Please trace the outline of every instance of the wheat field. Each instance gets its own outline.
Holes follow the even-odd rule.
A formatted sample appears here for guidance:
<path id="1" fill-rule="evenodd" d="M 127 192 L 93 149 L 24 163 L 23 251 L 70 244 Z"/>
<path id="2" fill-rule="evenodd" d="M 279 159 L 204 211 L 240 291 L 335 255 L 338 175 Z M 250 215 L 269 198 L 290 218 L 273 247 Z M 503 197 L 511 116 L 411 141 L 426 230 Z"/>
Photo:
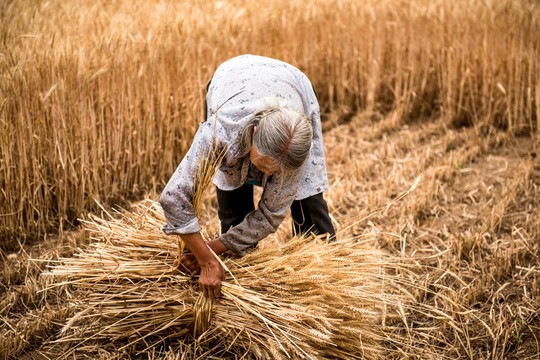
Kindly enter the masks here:
<path id="1" fill-rule="evenodd" d="M 374 246 L 422 267 L 424 286 L 443 286 L 454 294 L 453 302 L 440 304 L 426 293 L 416 301 L 455 314 L 448 304 L 471 311 L 479 321 L 453 317 L 454 326 L 436 328 L 436 337 L 422 340 L 423 352 L 401 354 L 401 358 L 534 359 L 540 355 L 540 267 L 540 163 L 538 159 L 540 119 L 540 7 L 535 0 L 378 1 L 372 0 L 262 1 L 21 1 L 0 2 L 0 357 L 12 359 L 53 359 L 48 347 L 70 317 L 69 287 L 49 289 L 49 280 L 40 275 L 55 260 L 92 241 L 80 228 L 80 218 L 118 206 L 129 208 L 131 202 L 158 195 L 186 151 L 203 113 L 206 84 L 219 64 L 233 56 L 249 53 L 279 58 L 300 68 L 312 80 L 320 101 L 331 190 L 325 195 L 337 229 L 347 228 L 355 236 L 371 234 Z M 95 343 L 77 353 L 80 358 L 185 359 L 197 356 L 186 349 L 183 357 L 164 351 L 144 352 L 120 343 Z M 407 190 L 418 176 L 423 176 L 417 189 L 396 205 L 361 222 L 355 223 Z M 283 243 L 291 234 L 287 223 L 267 243 Z M 215 201 L 210 197 L 207 210 L 214 215 Z"/>

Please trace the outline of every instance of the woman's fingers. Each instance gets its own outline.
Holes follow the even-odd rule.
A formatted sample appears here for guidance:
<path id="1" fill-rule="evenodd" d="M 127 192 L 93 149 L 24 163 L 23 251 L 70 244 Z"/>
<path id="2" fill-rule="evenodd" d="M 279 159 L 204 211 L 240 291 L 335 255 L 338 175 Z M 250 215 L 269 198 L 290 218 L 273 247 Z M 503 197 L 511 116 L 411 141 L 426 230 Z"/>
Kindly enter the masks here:
<path id="1" fill-rule="evenodd" d="M 204 296 L 206 297 L 210 297 L 209 294 L 209 290 L 207 286 L 201 286 L 202 291 Z"/>
<path id="2" fill-rule="evenodd" d="M 196 274 L 200 272 L 200 267 L 197 260 L 196 259 L 193 254 L 183 254 L 180 259 L 180 262 L 188 269 L 193 273 Z"/>
<path id="3" fill-rule="evenodd" d="M 205 264 L 201 268 L 201 274 L 199 278 L 199 283 L 203 292 L 204 296 L 211 298 L 211 299 L 221 297 L 221 280 L 223 276 L 224 271 L 220 263 L 216 260 L 214 260 Z"/>
<path id="4" fill-rule="evenodd" d="M 197 260 L 192 253 L 184 253 L 179 255 L 175 253 L 176 258 L 173 262 L 173 267 L 182 270 L 186 270 L 190 271 L 194 275 L 200 274 L 200 267 Z"/>
<path id="5" fill-rule="evenodd" d="M 212 299 L 219 298 L 221 295 L 221 282 L 215 282 L 215 283 L 207 285 L 201 287 L 203 291 L 204 296 L 205 296 Z"/>
<path id="6" fill-rule="evenodd" d="M 221 295 L 221 284 L 220 282 L 217 286 L 213 287 L 213 292 L 214 298 L 219 298 Z"/>

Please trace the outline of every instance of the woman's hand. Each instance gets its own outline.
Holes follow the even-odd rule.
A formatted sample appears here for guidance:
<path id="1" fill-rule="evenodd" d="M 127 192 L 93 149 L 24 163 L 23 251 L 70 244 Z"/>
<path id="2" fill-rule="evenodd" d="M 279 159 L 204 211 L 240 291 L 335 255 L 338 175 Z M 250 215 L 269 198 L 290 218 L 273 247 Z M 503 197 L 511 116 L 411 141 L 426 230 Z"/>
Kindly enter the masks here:
<path id="1" fill-rule="evenodd" d="M 195 273 L 198 265 L 200 273 L 199 282 L 204 296 L 211 298 L 218 298 L 221 294 L 221 282 L 224 277 L 224 271 L 221 265 L 212 252 L 218 255 L 228 250 L 219 239 L 215 239 L 207 243 L 205 243 L 200 233 L 194 233 L 192 234 L 184 234 L 180 235 L 186 246 L 191 252 L 182 255 L 176 259 L 173 265 L 177 267 L 183 263 L 186 267 Z"/>
<path id="2" fill-rule="evenodd" d="M 200 267 L 198 262 L 195 256 L 190 252 L 185 252 L 179 255 L 175 253 L 176 258 L 173 263 L 173 267 L 181 269 L 181 268 L 185 268 L 190 271 L 192 275 L 196 275 L 200 273 Z"/>
<path id="3" fill-rule="evenodd" d="M 172 256 L 176 257 L 173 263 L 173 268 L 179 268 L 184 267 L 188 269 L 194 276 L 200 273 L 200 266 L 194 254 L 187 250 L 181 254 L 173 253 Z M 211 250 L 218 255 L 220 255 L 228 250 L 223 244 L 219 238 L 217 238 L 206 243 Z"/>
<path id="4" fill-rule="evenodd" d="M 200 270 L 199 284 L 204 295 L 205 296 L 212 299 L 217 298 L 221 296 L 221 282 L 224 277 L 224 271 L 220 263 L 215 259 L 214 259 L 201 265 Z"/>

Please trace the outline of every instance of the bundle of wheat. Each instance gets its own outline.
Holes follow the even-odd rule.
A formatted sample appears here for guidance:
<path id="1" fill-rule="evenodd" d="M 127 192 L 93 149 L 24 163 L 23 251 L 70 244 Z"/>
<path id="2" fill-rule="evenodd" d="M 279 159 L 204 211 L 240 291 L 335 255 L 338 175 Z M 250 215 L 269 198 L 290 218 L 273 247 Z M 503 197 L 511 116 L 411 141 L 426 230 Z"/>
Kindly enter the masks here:
<path id="1" fill-rule="evenodd" d="M 83 225 L 95 242 L 85 249 L 80 249 L 75 257 L 61 259 L 49 272 L 58 284 L 71 284 L 71 304 L 80 310 L 65 325 L 57 341 L 82 343 L 96 339 L 122 340 L 123 348 L 138 343 L 153 347 L 171 339 L 189 341 L 197 345 L 199 355 L 208 351 L 219 352 L 220 356 L 247 354 L 253 358 L 379 358 L 382 346 L 403 341 L 387 324 L 394 318 L 402 319 L 414 300 L 401 286 L 406 280 L 389 272 L 399 266 L 374 247 L 373 236 L 342 237 L 333 243 L 314 236 L 293 238 L 279 246 L 266 246 L 255 249 L 242 258 L 224 258 L 227 277 L 222 285 L 222 297 L 214 301 L 211 311 L 203 310 L 209 306 L 199 295 L 197 282 L 189 273 L 173 268 L 171 254 L 178 248 L 174 238 L 161 233 L 160 225 L 165 221 L 159 204 L 148 200 L 135 205 L 135 211 L 123 213 L 121 217 L 100 218 L 92 215 Z M 197 311 L 208 313 L 197 321 Z"/>

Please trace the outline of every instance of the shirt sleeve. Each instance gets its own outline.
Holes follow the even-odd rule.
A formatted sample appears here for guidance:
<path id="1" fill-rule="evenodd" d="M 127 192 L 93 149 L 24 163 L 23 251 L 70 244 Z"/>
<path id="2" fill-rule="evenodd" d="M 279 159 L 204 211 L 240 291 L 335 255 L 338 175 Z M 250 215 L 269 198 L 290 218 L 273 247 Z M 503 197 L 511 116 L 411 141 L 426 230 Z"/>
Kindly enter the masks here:
<path id="1" fill-rule="evenodd" d="M 162 193 L 159 200 L 164 212 L 166 223 L 161 229 L 168 235 L 175 234 L 188 234 L 200 232 L 200 227 L 193 206 L 193 188 L 195 172 L 199 163 L 202 154 L 207 155 L 212 144 L 215 133 L 212 125 L 209 121 L 200 124 L 191 146 L 169 181 Z M 222 148 L 222 143 L 218 148 Z"/>
<path id="2" fill-rule="evenodd" d="M 270 234 L 275 232 L 285 217 L 287 212 L 295 198 L 297 192 L 305 170 L 305 164 L 281 183 L 280 174 L 275 174 L 268 178 L 258 205 L 258 209 L 248 214 L 241 223 L 229 229 L 226 233 L 221 235 L 220 238 L 223 243 L 228 249 L 241 256 L 245 255 L 246 250 L 254 246 L 260 241 Z"/>

